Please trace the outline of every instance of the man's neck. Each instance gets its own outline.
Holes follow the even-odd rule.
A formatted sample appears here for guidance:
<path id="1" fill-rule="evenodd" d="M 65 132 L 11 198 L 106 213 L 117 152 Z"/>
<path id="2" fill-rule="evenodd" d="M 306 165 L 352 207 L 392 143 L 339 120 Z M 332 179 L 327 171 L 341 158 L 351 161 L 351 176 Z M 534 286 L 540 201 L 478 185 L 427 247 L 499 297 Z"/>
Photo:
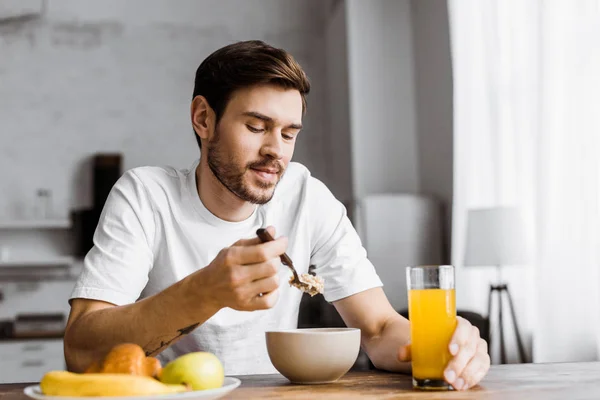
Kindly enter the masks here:
<path id="1" fill-rule="evenodd" d="M 196 176 L 196 185 L 199 196 L 205 207 L 214 215 L 223 220 L 231 222 L 240 222 L 250 217 L 255 209 L 256 205 L 242 200 L 230 191 L 217 179 L 208 165 L 205 158 L 201 158 L 195 172 Z"/>

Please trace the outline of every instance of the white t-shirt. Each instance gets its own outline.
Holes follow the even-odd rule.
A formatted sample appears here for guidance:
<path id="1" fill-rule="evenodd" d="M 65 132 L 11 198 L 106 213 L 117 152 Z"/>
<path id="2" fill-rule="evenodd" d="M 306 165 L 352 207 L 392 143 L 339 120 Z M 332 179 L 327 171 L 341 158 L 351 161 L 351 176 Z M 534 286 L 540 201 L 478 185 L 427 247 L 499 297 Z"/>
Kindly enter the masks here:
<path id="1" fill-rule="evenodd" d="M 287 251 L 299 273 L 306 273 L 310 264 L 316 265 L 315 273 L 324 279 L 324 296 L 327 301 L 332 302 L 382 284 L 346 214 L 345 208 L 319 180 L 315 179 L 305 167 L 297 163 L 290 163 L 270 202 L 261 206 L 247 219 L 241 222 L 227 222 L 213 215 L 203 204 L 197 193 L 195 171 L 198 160 L 187 171 L 172 168 L 142 167 L 127 171 L 114 186 L 105 204 L 94 237 L 94 245 L 85 258 L 84 266 L 70 298 L 96 299 L 119 305 L 128 304 L 161 291 L 211 262 L 220 250 L 243 238 L 255 237 L 257 228 L 274 225 L 277 236 L 286 235 L 289 240 Z M 302 292 L 287 283 L 291 273 L 283 264 L 280 269 L 280 297 L 275 307 L 265 311 L 243 312 L 225 307 L 192 332 L 163 351 L 158 357 L 163 364 L 183 354 L 194 351 L 209 351 L 220 358 L 228 375 L 276 373 L 268 357 L 264 331 L 296 328 Z"/>

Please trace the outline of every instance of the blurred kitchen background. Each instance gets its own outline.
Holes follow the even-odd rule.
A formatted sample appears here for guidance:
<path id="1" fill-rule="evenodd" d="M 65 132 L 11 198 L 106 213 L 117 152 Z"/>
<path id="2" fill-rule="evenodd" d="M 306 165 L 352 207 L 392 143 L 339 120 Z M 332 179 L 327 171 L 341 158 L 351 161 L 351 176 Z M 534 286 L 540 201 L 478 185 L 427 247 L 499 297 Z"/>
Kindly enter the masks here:
<path id="1" fill-rule="evenodd" d="M 385 285 L 384 289 L 397 311 L 406 314 L 407 300 L 404 271 L 406 265 L 451 263 L 456 266 L 457 306 L 459 313 L 478 326 L 490 343 L 493 363 L 596 360 L 599 356 L 600 330 L 600 73 L 600 0 L 304 0 L 0 0 L 0 321 L 0 382 L 35 381 L 49 368 L 63 368 L 62 333 L 69 309 L 67 301 L 108 191 L 124 170 L 143 165 L 189 166 L 199 153 L 188 120 L 195 69 L 213 50 L 238 40 L 259 39 L 292 52 L 312 81 L 304 127 L 294 155 L 344 203 Z M 304 299 L 299 326 L 334 326 L 342 323 L 334 308 L 319 297 Z M 363 354 L 357 363 L 368 365 Z M 511 303 L 503 284 L 510 288 Z"/>

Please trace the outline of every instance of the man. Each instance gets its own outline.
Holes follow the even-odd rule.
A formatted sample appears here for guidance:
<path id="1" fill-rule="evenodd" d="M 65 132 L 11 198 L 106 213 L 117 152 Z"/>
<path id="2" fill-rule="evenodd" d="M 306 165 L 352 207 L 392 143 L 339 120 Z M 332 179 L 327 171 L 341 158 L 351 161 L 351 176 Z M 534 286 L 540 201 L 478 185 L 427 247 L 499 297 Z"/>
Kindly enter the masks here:
<path id="1" fill-rule="evenodd" d="M 296 328 L 301 292 L 288 285 L 289 270 L 281 265 L 278 257 L 286 251 L 302 274 L 310 264 L 316 265 L 316 274 L 325 280 L 324 299 L 333 303 L 348 326 L 362 329 L 362 346 L 377 368 L 401 372 L 410 372 L 409 322 L 393 309 L 384 295 L 381 282 L 341 204 L 304 166 L 290 162 L 300 130 L 310 85 L 302 69 L 288 53 L 255 40 L 229 45 L 211 54 L 197 69 L 190 118 L 202 154 L 189 170 L 147 167 L 127 171 L 115 185 L 106 202 L 85 266 L 71 296 L 71 309 L 65 339 L 65 355 L 69 370 L 81 371 L 119 342 L 132 342 L 141 345 L 147 353 L 165 362 L 190 351 L 211 351 L 222 360 L 227 374 L 275 373 L 267 355 L 264 334 L 267 330 Z M 460 319 L 449 348 L 453 356 L 444 376 L 457 389 L 467 389 L 480 381 L 490 367 L 486 344 L 468 321 Z M 276 240 L 262 244 L 254 232 L 261 227 L 267 227 Z"/>

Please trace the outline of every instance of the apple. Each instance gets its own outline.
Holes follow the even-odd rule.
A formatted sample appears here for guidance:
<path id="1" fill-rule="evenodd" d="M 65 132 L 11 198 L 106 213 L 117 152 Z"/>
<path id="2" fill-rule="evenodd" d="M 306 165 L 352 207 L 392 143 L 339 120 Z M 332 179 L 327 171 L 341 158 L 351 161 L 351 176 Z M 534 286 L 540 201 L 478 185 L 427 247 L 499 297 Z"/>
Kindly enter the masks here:
<path id="1" fill-rule="evenodd" d="M 185 384 L 190 386 L 192 390 L 204 390 L 218 388 L 222 387 L 224 380 L 224 368 L 218 357 L 211 353 L 207 352 L 193 352 L 181 356 L 171 361 L 163 368 L 159 378 L 161 382 L 168 384 Z"/>

